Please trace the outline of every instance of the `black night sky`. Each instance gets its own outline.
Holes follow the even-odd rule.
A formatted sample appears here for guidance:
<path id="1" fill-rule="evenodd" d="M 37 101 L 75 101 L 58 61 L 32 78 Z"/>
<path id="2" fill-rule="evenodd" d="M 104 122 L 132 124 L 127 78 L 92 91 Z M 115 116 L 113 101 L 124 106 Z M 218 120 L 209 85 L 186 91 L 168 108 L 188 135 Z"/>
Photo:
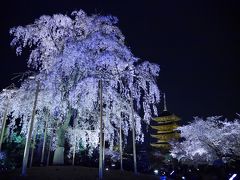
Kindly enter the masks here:
<path id="1" fill-rule="evenodd" d="M 0 56 L 1 60 L 0 73 L 0 89 L 4 88 L 12 83 L 11 78 L 14 77 L 14 73 L 23 72 L 26 68 L 27 51 L 24 56 L 17 57 L 13 48 L 10 47 L 10 36 L 8 32 L 10 27 L 29 24 L 44 14 L 49 15 L 56 13 L 70 14 L 73 10 L 84 9 L 89 15 L 96 13 L 103 15 L 113 15 L 119 18 L 119 26 L 126 38 L 127 46 L 130 47 L 134 55 L 142 59 L 157 63 L 161 66 L 161 71 L 159 79 L 159 85 L 160 89 L 166 92 L 167 98 L 168 110 L 176 114 L 182 118 L 184 122 L 192 121 L 192 116 L 197 116 L 205 117 L 211 115 L 223 115 L 228 118 L 234 118 L 236 112 L 240 112 L 240 66 L 240 30 L 239 19 L 240 15 L 239 11 L 240 7 L 237 1 L 229 0 L 219 1 L 203 0 L 199 1 L 193 0 L 182 1 L 176 0 L 136 1 L 130 0 L 127 4 L 123 1 L 103 0 L 89 1 L 77 0 L 73 1 L 69 0 L 62 1 L 58 0 L 9 0 L 1 3 L 0 30 Z"/>

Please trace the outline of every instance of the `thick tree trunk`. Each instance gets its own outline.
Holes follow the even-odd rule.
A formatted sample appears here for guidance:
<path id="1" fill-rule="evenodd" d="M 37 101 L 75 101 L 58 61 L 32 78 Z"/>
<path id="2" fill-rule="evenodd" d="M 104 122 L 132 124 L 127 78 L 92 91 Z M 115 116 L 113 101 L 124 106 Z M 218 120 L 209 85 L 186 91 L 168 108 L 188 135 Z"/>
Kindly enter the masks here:
<path id="1" fill-rule="evenodd" d="M 64 147 L 62 146 L 58 146 L 55 151 L 54 153 L 53 164 L 54 165 L 63 165 L 64 163 Z"/>
<path id="2" fill-rule="evenodd" d="M 62 126 L 61 125 L 57 131 L 57 147 L 54 153 L 53 164 L 56 165 L 63 165 L 64 163 L 64 150 L 65 136 L 66 130 L 68 126 L 70 119 L 71 119 L 72 111 L 70 107 L 69 105 L 69 110 L 67 115 L 66 120 Z"/>

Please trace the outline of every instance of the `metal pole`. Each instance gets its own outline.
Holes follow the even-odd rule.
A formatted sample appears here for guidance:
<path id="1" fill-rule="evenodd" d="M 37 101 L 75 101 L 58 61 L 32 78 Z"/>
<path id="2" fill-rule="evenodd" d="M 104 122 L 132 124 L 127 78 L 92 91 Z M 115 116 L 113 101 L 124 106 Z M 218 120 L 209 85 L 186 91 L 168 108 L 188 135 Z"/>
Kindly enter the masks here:
<path id="1" fill-rule="evenodd" d="M 32 163 L 34 154 L 35 145 L 36 141 L 36 138 L 37 128 L 34 132 L 33 138 L 33 142 L 31 151 L 31 155 L 29 167 L 31 168 L 32 167 Z"/>
<path id="2" fill-rule="evenodd" d="M 7 113 L 9 104 L 9 100 L 7 96 L 7 101 L 6 110 L 5 108 L 4 114 L 2 126 L 1 132 L 0 143 L 0 152 L 2 148 L 2 145 L 4 134 L 6 123 L 7 117 Z"/>
<path id="3" fill-rule="evenodd" d="M 122 131 L 121 122 L 121 118 L 120 121 L 120 130 L 119 134 L 120 138 L 120 170 L 123 171 L 123 156 L 122 143 Z"/>
<path id="4" fill-rule="evenodd" d="M 37 102 L 38 95 L 39 91 L 40 82 L 38 81 L 37 80 L 37 85 L 36 90 L 34 103 L 33 108 L 32 114 L 30 122 L 30 126 L 27 137 L 25 146 L 23 159 L 22 166 L 22 170 L 21 174 L 22 176 L 26 176 L 27 162 L 28 162 L 29 150 L 31 138 L 33 128 L 35 113 Z"/>
<path id="5" fill-rule="evenodd" d="M 132 117 L 132 134 L 133 148 L 133 152 L 134 168 L 134 173 L 137 174 L 137 167 L 136 152 L 136 144 L 135 140 L 136 142 L 135 131 L 135 126 L 134 115 L 133 100 L 131 92 L 130 94 L 130 99 L 131 109 L 132 113 L 131 111 Z"/>
<path id="6" fill-rule="evenodd" d="M 76 131 L 75 133 L 76 129 L 75 128 L 74 135 L 74 143 L 73 156 L 72 163 L 73 167 L 75 163 L 75 159 L 76 147 Z"/>
<path id="7" fill-rule="evenodd" d="M 44 161 L 44 157 L 46 142 L 47 135 L 48 123 L 48 118 L 50 117 L 47 117 L 46 120 L 45 125 L 44 138 L 42 150 L 41 157 L 41 163 L 39 164 L 43 165 Z"/>
<path id="8" fill-rule="evenodd" d="M 103 121 L 102 114 L 103 116 L 102 111 L 103 107 L 101 106 L 103 106 L 102 97 L 102 80 L 99 80 L 100 96 L 100 140 L 99 155 L 99 180 L 102 180 L 103 178 L 103 171 L 102 167 L 103 163 L 103 135 L 102 130 L 103 132 L 102 125 L 103 124 L 102 121 Z"/>

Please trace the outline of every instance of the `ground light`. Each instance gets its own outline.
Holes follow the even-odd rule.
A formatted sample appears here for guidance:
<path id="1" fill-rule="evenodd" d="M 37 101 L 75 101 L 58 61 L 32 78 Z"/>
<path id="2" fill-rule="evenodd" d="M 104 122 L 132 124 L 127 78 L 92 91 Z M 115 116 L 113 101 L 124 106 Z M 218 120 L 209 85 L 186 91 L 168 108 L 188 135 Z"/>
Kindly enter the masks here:
<path id="1" fill-rule="evenodd" d="M 167 179 L 166 176 L 160 176 L 160 180 L 166 180 Z"/>
<path id="2" fill-rule="evenodd" d="M 156 175 L 158 175 L 158 171 L 159 172 L 156 168 L 154 171 L 155 176 Z"/>

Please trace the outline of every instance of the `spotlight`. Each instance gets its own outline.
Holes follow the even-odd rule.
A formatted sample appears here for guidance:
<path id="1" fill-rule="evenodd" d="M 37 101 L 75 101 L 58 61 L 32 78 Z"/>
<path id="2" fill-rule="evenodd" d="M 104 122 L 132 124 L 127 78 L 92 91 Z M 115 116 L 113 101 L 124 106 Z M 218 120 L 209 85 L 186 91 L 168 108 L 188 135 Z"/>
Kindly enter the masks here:
<path id="1" fill-rule="evenodd" d="M 158 171 L 159 172 L 156 168 L 154 171 L 155 176 L 156 175 L 158 175 Z"/>
<path id="2" fill-rule="evenodd" d="M 108 168 L 104 169 L 107 171 L 110 169 Z"/>

